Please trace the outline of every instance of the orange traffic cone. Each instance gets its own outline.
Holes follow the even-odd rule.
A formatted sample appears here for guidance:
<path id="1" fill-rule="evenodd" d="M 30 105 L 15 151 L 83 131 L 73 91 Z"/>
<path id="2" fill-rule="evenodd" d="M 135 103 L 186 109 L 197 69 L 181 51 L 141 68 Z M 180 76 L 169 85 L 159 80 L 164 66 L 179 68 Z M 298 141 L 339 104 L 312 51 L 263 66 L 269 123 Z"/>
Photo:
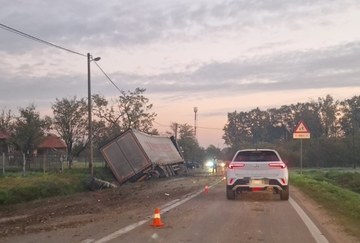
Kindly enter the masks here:
<path id="1" fill-rule="evenodd" d="M 161 222 L 160 216 L 160 212 L 158 208 L 155 208 L 154 216 L 152 224 L 149 225 L 153 226 L 158 227 L 165 225 Z"/>
<path id="2" fill-rule="evenodd" d="M 205 185 L 204 193 L 209 193 L 209 188 L 207 182 Z"/>

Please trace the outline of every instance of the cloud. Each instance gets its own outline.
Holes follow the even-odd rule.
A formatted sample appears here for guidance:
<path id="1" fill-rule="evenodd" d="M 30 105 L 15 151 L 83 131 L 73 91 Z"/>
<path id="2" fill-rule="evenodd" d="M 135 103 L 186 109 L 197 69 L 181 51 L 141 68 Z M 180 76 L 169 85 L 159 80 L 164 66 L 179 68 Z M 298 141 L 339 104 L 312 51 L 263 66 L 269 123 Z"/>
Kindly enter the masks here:
<path id="1" fill-rule="evenodd" d="M 228 62 L 220 62 L 216 61 L 203 64 L 193 72 L 169 72 L 158 75 L 148 75 L 117 73 L 111 74 L 117 80 L 121 80 L 121 84 L 127 86 L 139 86 L 146 87 L 157 93 L 167 93 L 190 92 L 195 93 L 200 90 L 204 93 L 208 92 L 217 93 L 223 91 L 230 94 L 241 91 L 247 93 L 255 91 L 284 90 L 337 87 L 349 87 L 358 86 L 359 82 L 360 64 L 360 42 L 354 42 L 317 50 L 297 51 L 281 53 L 277 55 L 271 55 L 259 56 L 242 60 L 235 60 Z"/>
<path id="2" fill-rule="evenodd" d="M 23 0 L 9 1 L 0 11 L 0 22 L 19 30 L 64 47 L 85 54 L 87 49 L 116 56 L 123 55 L 155 59 L 152 55 L 158 51 L 162 62 L 151 62 L 147 70 L 154 68 L 158 72 L 140 71 L 123 68 L 118 63 L 108 74 L 118 87 L 124 90 L 133 90 L 137 87 L 146 88 L 148 93 L 161 96 L 163 100 L 177 100 L 232 95 L 262 91 L 277 91 L 358 86 L 360 67 L 360 36 L 354 33 L 351 38 L 336 39 L 340 35 L 334 35 L 331 31 L 346 25 L 354 20 L 357 12 L 350 12 L 360 8 L 360 2 L 355 0 L 338 1 L 312 0 L 227 1 L 217 0 L 211 1 L 205 0 L 163 1 L 159 0 L 123 1 L 109 0 L 104 2 L 85 0 L 70 4 L 61 0 L 47 1 L 35 0 L 30 2 Z M 0 63 L 2 104 L 9 104 L 15 100 L 29 100 L 41 102 L 67 96 L 87 97 L 87 79 L 84 60 L 76 60 L 80 65 L 65 59 L 62 51 L 0 29 L 0 53 L 4 58 Z M 119 92 L 104 75 L 93 65 L 92 70 L 92 91 L 114 96 Z M 319 30 L 326 31 L 337 40 L 322 38 Z M 102 62 L 98 64 L 106 71 L 108 67 Z M 178 49 L 176 53 L 172 53 L 174 47 Z M 116 65 L 117 59 L 111 61 Z"/>
<path id="3" fill-rule="evenodd" d="M 330 16 L 349 9 L 359 7 L 360 3 L 356 1 L 341 1 L 305 0 L 301 1 L 289 0 L 250 1 L 245 0 L 237 1 L 166 1 L 154 0 L 132 1 L 128 0 L 120 2 L 113 0 L 104 2 L 85 0 L 70 4 L 64 1 L 56 0 L 50 2 L 46 1 L 36 0 L 29 2 L 25 0 L 15 0 L 7 3 L 7 6 L 0 10 L 0 22 L 11 27 L 53 43 L 72 49 L 76 47 L 75 51 L 82 52 L 90 47 L 109 46 L 117 47 L 143 45 L 153 42 L 165 42 L 171 40 L 193 41 L 199 38 L 216 33 L 222 33 L 232 30 L 247 32 L 253 29 L 265 29 L 277 26 L 285 26 L 290 30 L 297 26 L 297 28 L 305 28 L 309 24 L 320 24 L 331 20 Z M 17 41 L 19 37 L 14 34 L 6 34 L 1 37 L 5 44 L 4 50 L 9 53 L 22 53 L 34 49 L 43 48 L 42 46 L 31 41 L 23 42 Z"/>

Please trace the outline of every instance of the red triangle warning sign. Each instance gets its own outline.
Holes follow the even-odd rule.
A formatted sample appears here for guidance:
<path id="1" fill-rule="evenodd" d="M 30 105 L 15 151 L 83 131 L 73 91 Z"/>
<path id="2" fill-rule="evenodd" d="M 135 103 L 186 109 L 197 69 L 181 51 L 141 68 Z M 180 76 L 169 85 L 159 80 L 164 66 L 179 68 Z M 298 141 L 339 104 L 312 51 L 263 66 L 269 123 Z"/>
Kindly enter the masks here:
<path id="1" fill-rule="evenodd" d="M 309 133 L 309 131 L 304 122 L 302 121 L 300 121 L 294 131 L 294 133 Z"/>

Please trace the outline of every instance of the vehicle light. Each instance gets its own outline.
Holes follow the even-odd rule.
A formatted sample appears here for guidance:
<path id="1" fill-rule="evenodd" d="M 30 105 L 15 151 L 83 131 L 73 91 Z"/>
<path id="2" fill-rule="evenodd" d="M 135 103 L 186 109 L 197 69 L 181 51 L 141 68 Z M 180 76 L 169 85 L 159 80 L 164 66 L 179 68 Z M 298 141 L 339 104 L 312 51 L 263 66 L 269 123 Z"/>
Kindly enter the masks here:
<path id="1" fill-rule="evenodd" d="M 282 184 L 285 184 L 285 179 L 283 178 L 281 178 Z"/>
<path id="2" fill-rule="evenodd" d="M 232 183 L 234 179 L 232 177 L 229 182 L 229 184 L 233 184 Z"/>
<path id="3" fill-rule="evenodd" d="M 245 165 L 246 164 L 242 163 L 233 162 L 229 164 L 228 167 L 229 169 L 240 168 L 244 167 Z"/>
<path id="4" fill-rule="evenodd" d="M 208 161 L 206 164 L 206 166 L 211 167 L 215 166 L 214 165 L 214 162 L 212 161 Z"/>
<path id="5" fill-rule="evenodd" d="M 286 168 L 286 164 L 282 163 L 269 163 L 268 166 L 272 168 L 279 168 L 283 169 Z"/>

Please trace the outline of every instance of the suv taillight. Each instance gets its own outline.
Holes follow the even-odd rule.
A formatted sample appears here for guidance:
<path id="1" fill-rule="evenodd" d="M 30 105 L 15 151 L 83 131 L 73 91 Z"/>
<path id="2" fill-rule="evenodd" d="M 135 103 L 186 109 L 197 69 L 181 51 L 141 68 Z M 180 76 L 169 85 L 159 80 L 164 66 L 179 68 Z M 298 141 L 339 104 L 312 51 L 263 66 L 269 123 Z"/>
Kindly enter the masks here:
<path id="1" fill-rule="evenodd" d="M 246 165 L 243 163 L 235 162 L 231 162 L 228 166 L 229 169 L 240 168 L 242 168 Z"/>
<path id="2" fill-rule="evenodd" d="M 272 168 L 278 168 L 282 169 L 286 168 L 286 164 L 282 163 L 268 163 L 268 166 Z"/>

